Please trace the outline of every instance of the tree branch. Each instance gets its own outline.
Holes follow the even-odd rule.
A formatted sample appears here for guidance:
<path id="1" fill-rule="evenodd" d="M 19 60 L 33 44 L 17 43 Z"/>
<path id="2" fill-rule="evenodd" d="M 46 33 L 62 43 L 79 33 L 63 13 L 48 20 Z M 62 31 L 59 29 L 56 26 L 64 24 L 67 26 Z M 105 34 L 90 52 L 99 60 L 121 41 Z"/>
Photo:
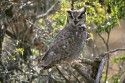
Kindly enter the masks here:
<path id="1" fill-rule="evenodd" d="M 82 60 L 81 58 L 81 63 L 87 64 L 88 65 L 92 65 L 93 64 L 93 60 L 88 59 L 84 58 Z"/>
<path id="2" fill-rule="evenodd" d="M 76 66 L 78 65 L 73 66 L 74 69 L 84 78 L 86 79 L 84 80 L 88 83 L 94 83 L 95 82 L 94 79 L 92 79 L 89 75 L 85 73 L 78 67 Z"/>
<path id="3" fill-rule="evenodd" d="M 61 76 L 65 79 L 66 83 L 71 83 L 69 79 L 66 78 L 57 66 L 56 67 L 56 68 L 58 71 L 60 75 L 63 75 Z"/>
<path id="4" fill-rule="evenodd" d="M 104 57 L 101 61 L 100 66 L 99 64 L 98 72 L 96 78 L 95 83 L 99 83 L 101 78 L 103 69 L 105 64 L 105 62 Z"/>
<path id="5" fill-rule="evenodd" d="M 50 8 L 49 10 L 48 8 L 48 11 L 46 13 L 36 16 L 35 20 L 36 18 L 36 20 L 47 16 L 52 10 L 58 2 L 61 2 L 59 0 L 53 4 Z"/>
<path id="6" fill-rule="evenodd" d="M 116 48 L 116 49 L 108 51 L 109 52 L 105 52 L 100 55 L 100 57 L 105 58 L 103 57 L 109 56 L 107 55 L 118 51 L 125 51 L 125 48 Z"/>

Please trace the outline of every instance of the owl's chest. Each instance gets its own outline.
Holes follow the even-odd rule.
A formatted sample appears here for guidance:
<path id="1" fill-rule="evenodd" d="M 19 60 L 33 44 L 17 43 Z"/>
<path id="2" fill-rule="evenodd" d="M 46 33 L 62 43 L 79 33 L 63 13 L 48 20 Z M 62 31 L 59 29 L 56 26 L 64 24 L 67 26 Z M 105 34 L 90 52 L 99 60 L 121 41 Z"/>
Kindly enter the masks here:
<path id="1" fill-rule="evenodd" d="M 72 34 L 75 40 L 77 39 L 78 40 L 83 40 L 84 36 L 84 33 L 77 31 L 73 32 L 72 33 Z"/>
<path id="2" fill-rule="evenodd" d="M 72 41 L 78 43 L 78 44 L 83 42 L 86 38 L 86 35 L 83 31 L 79 30 L 75 30 L 71 32 L 69 36 L 70 37 L 72 38 Z"/>
<path id="3" fill-rule="evenodd" d="M 70 32 L 69 31 L 69 35 L 68 33 L 66 38 L 65 36 L 66 39 L 64 41 L 64 45 L 65 49 L 68 49 L 66 50 L 71 49 L 69 50 L 73 49 L 71 50 L 76 50 L 81 47 L 82 47 L 84 43 L 86 38 L 85 39 L 85 35 L 84 32 L 74 31 Z"/>
<path id="4" fill-rule="evenodd" d="M 53 42 L 52 46 L 56 47 L 54 46 L 59 47 L 65 51 L 74 50 L 72 51 L 79 50 L 79 48 L 83 47 L 84 44 L 86 40 L 86 33 L 85 35 L 84 31 L 78 30 L 67 30 L 66 28 L 64 29 L 58 34 Z"/>
<path id="5" fill-rule="evenodd" d="M 85 44 L 85 40 L 86 40 L 84 32 L 80 32 L 76 31 L 75 32 L 71 32 L 68 36 L 66 40 L 67 41 L 64 41 L 62 48 L 64 52 L 62 53 L 66 53 L 66 56 L 70 56 L 70 58 L 71 60 L 75 58 L 79 58 L 78 57 L 83 48 Z M 69 58 L 66 59 L 69 60 Z"/>

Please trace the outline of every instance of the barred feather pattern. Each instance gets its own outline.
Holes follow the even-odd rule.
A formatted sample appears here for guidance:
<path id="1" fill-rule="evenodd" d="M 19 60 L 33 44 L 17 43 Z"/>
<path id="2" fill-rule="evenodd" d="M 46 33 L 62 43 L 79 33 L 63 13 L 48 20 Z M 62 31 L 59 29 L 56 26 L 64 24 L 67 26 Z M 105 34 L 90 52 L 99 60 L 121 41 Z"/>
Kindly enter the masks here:
<path id="1" fill-rule="evenodd" d="M 68 12 L 67 23 L 64 29 L 61 30 L 53 39 L 49 47 L 41 61 L 42 63 L 40 64 L 42 67 L 49 68 L 55 65 L 55 64 L 59 64 L 64 61 L 70 62 L 79 58 L 80 54 L 82 51 L 86 43 L 87 35 L 87 33 L 85 24 L 86 18 L 85 13 L 85 9 L 84 7 L 81 11 L 73 10 L 75 11 L 70 10 L 66 11 Z M 77 21 L 77 23 L 74 22 Z"/>

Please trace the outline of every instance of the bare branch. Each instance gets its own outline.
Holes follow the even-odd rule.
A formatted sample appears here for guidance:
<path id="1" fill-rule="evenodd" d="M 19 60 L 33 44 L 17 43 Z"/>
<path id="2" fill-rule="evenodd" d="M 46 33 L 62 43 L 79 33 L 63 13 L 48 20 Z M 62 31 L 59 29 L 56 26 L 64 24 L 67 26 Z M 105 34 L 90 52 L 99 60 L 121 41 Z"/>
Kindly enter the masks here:
<path id="1" fill-rule="evenodd" d="M 45 13 L 37 16 L 35 19 L 39 19 L 47 16 L 52 10 L 58 2 L 61 2 L 59 0 L 53 4 L 50 8 L 51 9 L 47 9 L 49 10 Z"/>
<path id="2" fill-rule="evenodd" d="M 105 52 L 99 56 L 102 58 L 103 58 L 107 56 L 109 57 L 111 55 L 108 55 L 117 51 L 125 51 L 125 48 L 116 48 L 116 49 L 108 51 L 109 52 Z M 107 79 L 108 68 L 107 66 L 106 74 L 105 83 Z M 108 58 L 108 60 L 109 60 L 109 59 Z M 109 66 L 109 65 L 108 64 L 108 66 Z M 97 83 L 98 83 L 98 82 L 97 81 Z"/>
<path id="3" fill-rule="evenodd" d="M 107 44 L 106 40 L 102 37 L 100 33 L 98 33 L 99 36 L 103 41 L 105 45 Z"/>
<path id="4" fill-rule="evenodd" d="M 117 48 L 113 50 L 111 50 L 107 52 L 102 53 L 100 56 L 103 58 L 109 54 L 119 51 L 125 51 L 125 48 Z"/>
<path id="5" fill-rule="evenodd" d="M 96 78 L 95 83 L 99 83 L 101 78 L 103 69 L 105 64 L 105 62 L 104 58 L 103 58 L 100 64 Z"/>
<path id="6" fill-rule="evenodd" d="M 58 71 L 60 75 L 63 75 L 61 76 L 65 79 L 66 83 L 71 83 L 69 79 L 66 78 L 57 66 L 56 67 L 56 68 Z"/>
<path id="7" fill-rule="evenodd" d="M 72 73 L 71 73 L 74 77 L 78 83 L 81 83 L 77 76 L 76 76 Z"/>
<path id="8" fill-rule="evenodd" d="M 88 59 L 84 58 L 82 60 L 81 58 L 81 63 L 87 64 L 88 65 L 92 65 L 93 64 L 93 60 Z"/>
<path id="9" fill-rule="evenodd" d="M 88 83 L 94 83 L 94 79 L 92 79 L 89 75 L 85 73 L 80 69 L 79 70 L 79 66 L 78 68 L 76 64 L 75 66 L 72 67 L 75 69 L 84 79 L 85 77 L 85 81 Z"/>

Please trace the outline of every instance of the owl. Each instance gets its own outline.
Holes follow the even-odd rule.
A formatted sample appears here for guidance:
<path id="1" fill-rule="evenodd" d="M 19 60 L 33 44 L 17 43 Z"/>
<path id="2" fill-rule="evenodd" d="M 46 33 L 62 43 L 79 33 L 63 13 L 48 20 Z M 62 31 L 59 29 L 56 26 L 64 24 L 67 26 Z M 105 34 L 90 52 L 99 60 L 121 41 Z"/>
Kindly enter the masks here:
<path id="1" fill-rule="evenodd" d="M 86 8 L 83 8 L 79 10 L 67 10 L 68 15 L 67 18 L 67 22 L 65 28 L 60 31 L 53 39 L 52 42 L 49 47 L 42 59 L 40 65 L 45 68 L 49 68 L 57 64 L 59 64 L 63 62 L 72 62 L 74 60 L 78 59 L 82 50 L 86 43 L 87 35 L 86 26 L 85 22 L 86 24 L 86 16 L 85 11 L 86 13 Z"/>

